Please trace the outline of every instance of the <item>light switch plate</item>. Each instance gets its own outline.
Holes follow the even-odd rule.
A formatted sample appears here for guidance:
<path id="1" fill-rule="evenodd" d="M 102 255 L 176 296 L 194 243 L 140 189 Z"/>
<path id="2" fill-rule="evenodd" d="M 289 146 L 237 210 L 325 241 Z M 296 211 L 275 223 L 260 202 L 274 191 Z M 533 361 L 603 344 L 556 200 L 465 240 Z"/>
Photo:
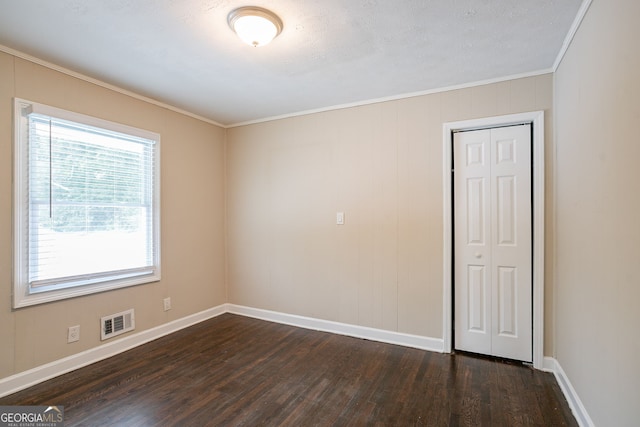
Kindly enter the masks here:
<path id="1" fill-rule="evenodd" d="M 344 225 L 344 212 L 337 212 L 336 217 L 336 224 L 339 225 Z"/>
<path id="2" fill-rule="evenodd" d="M 72 326 L 68 328 L 68 343 L 79 341 L 80 337 L 80 327 L 81 326 L 77 325 L 76 326 Z"/>

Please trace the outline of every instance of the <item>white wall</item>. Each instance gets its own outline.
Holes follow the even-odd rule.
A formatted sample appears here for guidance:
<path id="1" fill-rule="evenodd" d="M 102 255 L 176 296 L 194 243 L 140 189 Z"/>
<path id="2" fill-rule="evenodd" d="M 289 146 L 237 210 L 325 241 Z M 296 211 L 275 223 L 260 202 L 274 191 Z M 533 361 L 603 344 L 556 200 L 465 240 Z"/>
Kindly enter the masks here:
<path id="1" fill-rule="evenodd" d="M 640 271 L 638 267 L 640 256 L 640 138 L 637 133 L 640 120 L 640 3 L 636 0 L 594 0 L 554 78 L 557 158 L 556 264 L 556 333 L 555 354 L 595 424 L 601 426 L 637 426 L 640 422 L 640 331 Z"/>

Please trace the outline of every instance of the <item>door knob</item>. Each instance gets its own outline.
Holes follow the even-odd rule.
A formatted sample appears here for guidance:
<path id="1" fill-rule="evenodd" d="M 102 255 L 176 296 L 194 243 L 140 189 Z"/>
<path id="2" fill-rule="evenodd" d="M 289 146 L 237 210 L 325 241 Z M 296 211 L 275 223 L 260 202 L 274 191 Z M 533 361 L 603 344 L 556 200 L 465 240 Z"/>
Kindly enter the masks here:
<path id="1" fill-rule="evenodd" d="M 483 255 L 479 252 L 476 252 L 475 255 L 476 258 L 481 258 L 482 256 Z"/>

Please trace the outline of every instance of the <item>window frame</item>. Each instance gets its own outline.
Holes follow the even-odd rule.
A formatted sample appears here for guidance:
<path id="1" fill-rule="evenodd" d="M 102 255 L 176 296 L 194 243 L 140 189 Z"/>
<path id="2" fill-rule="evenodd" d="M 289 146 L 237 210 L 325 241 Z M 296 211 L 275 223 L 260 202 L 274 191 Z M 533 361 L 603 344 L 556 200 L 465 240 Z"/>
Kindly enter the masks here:
<path id="1" fill-rule="evenodd" d="M 160 134 L 126 125 L 14 97 L 14 130 L 13 141 L 14 147 L 13 176 L 14 186 L 13 203 L 14 253 L 13 308 L 19 308 L 148 283 L 160 281 L 161 277 L 161 251 L 160 192 L 161 178 L 160 174 L 161 142 Z M 117 271 L 95 283 L 63 283 L 39 288 L 30 286 L 28 272 L 29 249 L 28 244 L 28 188 L 29 176 L 28 155 L 29 145 L 27 127 L 27 116 L 32 113 L 38 113 L 61 119 L 155 141 L 153 148 L 153 164 L 152 168 L 153 188 L 152 213 L 153 223 L 152 227 L 153 261 L 154 268 L 152 274 L 124 276 Z"/>

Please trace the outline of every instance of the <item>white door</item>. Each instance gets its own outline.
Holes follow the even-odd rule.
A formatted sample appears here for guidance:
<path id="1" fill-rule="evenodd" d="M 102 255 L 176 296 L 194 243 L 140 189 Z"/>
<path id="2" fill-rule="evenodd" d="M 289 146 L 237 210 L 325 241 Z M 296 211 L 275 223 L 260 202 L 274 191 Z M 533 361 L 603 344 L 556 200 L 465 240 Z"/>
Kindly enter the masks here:
<path id="1" fill-rule="evenodd" d="M 532 362 L 532 246 L 531 125 L 524 125 L 460 132 L 454 135 L 454 253 L 455 349 Z"/>

